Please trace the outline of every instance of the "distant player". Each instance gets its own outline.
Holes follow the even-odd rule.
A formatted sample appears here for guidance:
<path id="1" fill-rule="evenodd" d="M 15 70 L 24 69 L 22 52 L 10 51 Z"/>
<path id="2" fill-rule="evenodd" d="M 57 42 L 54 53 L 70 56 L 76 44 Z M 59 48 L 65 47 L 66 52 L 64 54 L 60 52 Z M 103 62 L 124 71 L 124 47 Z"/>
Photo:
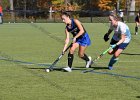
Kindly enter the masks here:
<path id="1" fill-rule="evenodd" d="M 3 10 L 1 4 L 0 5 L 0 24 L 4 23 L 3 22 L 2 18 L 3 14 Z"/>
<path id="2" fill-rule="evenodd" d="M 109 36 L 113 30 L 114 32 L 114 34 L 111 40 L 110 45 L 112 48 L 113 49 L 108 52 L 109 54 L 113 54 L 112 58 L 111 58 L 109 63 L 108 66 L 109 70 L 112 70 L 113 69 L 113 65 L 118 61 L 118 58 L 123 51 L 128 45 L 130 43 L 131 37 L 130 31 L 127 25 L 124 23 L 120 21 L 118 21 L 118 17 L 114 15 L 110 15 L 109 18 L 111 25 L 108 31 L 104 36 L 104 40 L 107 41 L 109 40 Z"/>
<path id="3" fill-rule="evenodd" d="M 81 58 L 86 61 L 86 68 L 89 68 L 90 64 L 91 66 L 92 61 L 90 56 L 88 57 L 85 53 L 86 48 L 91 44 L 90 39 L 88 34 L 79 20 L 75 19 L 71 18 L 73 19 L 71 19 L 69 14 L 67 12 L 63 12 L 61 16 L 61 17 L 63 21 L 66 25 L 65 32 L 66 36 L 65 43 L 63 50 L 64 53 L 64 51 L 67 47 L 69 43 L 70 33 L 73 35 L 73 44 L 69 51 L 68 58 L 68 67 L 67 67 L 63 69 L 69 72 L 73 71 L 72 70 L 72 66 L 74 55 L 75 50 L 78 48 L 79 48 L 78 54 L 80 58 Z"/>
<path id="4" fill-rule="evenodd" d="M 121 18 L 121 21 L 124 22 L 124 17 L 123 19 L 124 15 L 124 14 L 122 10 L 120 9 L 118 13 L 120 18 Z"/>
<path id="5" fill-rule="evenodd" d="M 135 31 L 135 35 L 139 34 L 138 33 L 138 28 L 140 25 L 140 9 L 139 12 L 135 18 L 135 24 L 136 22 Z"/>

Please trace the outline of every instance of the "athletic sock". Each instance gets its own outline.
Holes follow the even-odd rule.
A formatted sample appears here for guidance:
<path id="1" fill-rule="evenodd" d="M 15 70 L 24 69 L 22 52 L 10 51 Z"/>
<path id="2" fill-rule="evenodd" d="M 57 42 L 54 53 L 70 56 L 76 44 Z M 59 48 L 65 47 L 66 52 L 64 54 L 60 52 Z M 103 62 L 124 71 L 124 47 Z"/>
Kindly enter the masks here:
<path id="1" fill-rule="evenodd" d="M 81 58 L 86 61 L 89 61 L 89 59 L 87 55 L 85 53 L 83 57 L 81 57 Z"/>
<path id="2" fill-rule="evenodd" d="M 69 53 L 68 56 L 68 65 L 71 69 L 72 66 L 73 60 L 74 57 L 72 56 L 74 55 Z"/>
<path id="3" fill-rule="evenodd" d="M 119 58 L 116 58 L 114 55 L 110 60 L 109 64 L 108 65 L 108 66 L 112 66 L 117 62 Z"/>
<path id="4" fill-rule="evenodd" d="M 135 30 L 135 32 L 138 32 L 138 27 L 136 25 Z"/>

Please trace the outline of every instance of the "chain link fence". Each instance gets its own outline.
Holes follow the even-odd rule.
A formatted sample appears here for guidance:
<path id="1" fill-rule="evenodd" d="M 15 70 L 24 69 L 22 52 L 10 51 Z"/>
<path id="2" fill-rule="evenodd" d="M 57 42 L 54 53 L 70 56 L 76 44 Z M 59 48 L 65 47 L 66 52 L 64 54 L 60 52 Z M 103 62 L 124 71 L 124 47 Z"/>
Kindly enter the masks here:
<path id="1" fill-rule="evenodd" d="M 22 10 L 17 10 L 15 11 L 3 11 L 3 22 L 6 23 L 32 23 L 30 22 L 39 23 L 61 23 L 62 21 L 60 16 L 61 12 L 57 11 L 59 12 L 53 11 L 55 12 L 51 12 L 40 10 L 41 11 L 27 10 L 26 12 Z M 100 11 L 73 11 L 71 12 L 70 12 L 73 18 L 78 18 L 81 22 L 86 23 L 107 23 L 109 22 L 108 17 L 108 15 L 111 13 L 108 11 L 104 11 L 106 12 Z M 126 13 L 124 13 L 124 20 L 129 23 L 134 23 L 135 21 L 135 16 L 136 16 L 138 12 L 131 12 L 133 11 L 129 12 L 129 11 Z M 134 14 L 130 16 L 130 13 L 134 13 Z"/>

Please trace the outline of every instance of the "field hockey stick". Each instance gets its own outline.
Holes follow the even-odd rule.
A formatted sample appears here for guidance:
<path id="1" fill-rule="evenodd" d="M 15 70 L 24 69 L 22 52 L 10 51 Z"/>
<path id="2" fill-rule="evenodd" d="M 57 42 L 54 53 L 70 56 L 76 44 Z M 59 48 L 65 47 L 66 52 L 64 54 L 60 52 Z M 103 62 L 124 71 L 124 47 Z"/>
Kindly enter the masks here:
<path id="1" fill-rule="evenodd" d="M 99 59 L 104 55 L 110 50 L 113 48 L 111 47 L 110 47 L 103 52 L 96 58 L 93 60 L 90 66 Z M 83 71 L 81 72 L 83 73 L 92 72 L 94 70 L 85 70 Z"/>
<path id="2" fill-rule="evenodd" d="M 62 57 L 65 53 L 72 45 L 72 42 L 65 50 L 63 53 L 61 53 L 59 57 L 53 62 L 51 66 L 48 67 L 50 68 L 46 68 L 45 71 L 48 72 L 52 71 L 54 66 Z"/>
<path id="3" fill-rule="evenodd" d="M 102 53 L 95 59 L 92 61 L 94 62 L 98 60 L 99 59 L 104 55 L 110 50 L 113 48 L 111 47 L 110 47 Z"/>

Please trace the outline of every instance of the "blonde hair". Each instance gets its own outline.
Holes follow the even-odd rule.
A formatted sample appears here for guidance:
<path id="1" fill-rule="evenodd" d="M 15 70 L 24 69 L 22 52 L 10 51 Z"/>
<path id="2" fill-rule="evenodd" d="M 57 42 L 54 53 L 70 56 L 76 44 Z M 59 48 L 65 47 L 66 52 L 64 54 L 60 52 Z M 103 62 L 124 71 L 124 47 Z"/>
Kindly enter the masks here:
<path id="1" fill-rule="evenodd" d="M 114 20 L 119 21 L 120 20 L 120 16 L 119 18 L 118 16 L 114 14 L 110 14 L 109 16 L 111 16 Z"/>

